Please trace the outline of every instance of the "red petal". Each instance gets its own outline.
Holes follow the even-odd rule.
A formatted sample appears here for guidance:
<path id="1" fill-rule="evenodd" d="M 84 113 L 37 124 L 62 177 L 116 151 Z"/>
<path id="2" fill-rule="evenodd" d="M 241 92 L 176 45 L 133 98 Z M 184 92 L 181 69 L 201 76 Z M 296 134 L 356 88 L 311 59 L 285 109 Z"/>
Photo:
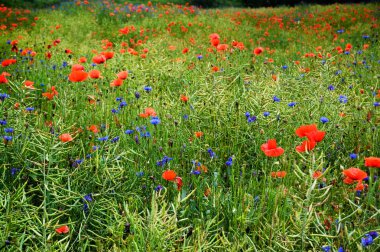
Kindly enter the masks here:
<path id="1" fill-rule="evenodd" d="M 298 128 L 295 133 L 296 133 L 297 136 L 302 137 L 306 136 L 306 134 L 314 131 L 317 131 L 317 126 L 314 124 L 310 125 L 303 125 Z"/>

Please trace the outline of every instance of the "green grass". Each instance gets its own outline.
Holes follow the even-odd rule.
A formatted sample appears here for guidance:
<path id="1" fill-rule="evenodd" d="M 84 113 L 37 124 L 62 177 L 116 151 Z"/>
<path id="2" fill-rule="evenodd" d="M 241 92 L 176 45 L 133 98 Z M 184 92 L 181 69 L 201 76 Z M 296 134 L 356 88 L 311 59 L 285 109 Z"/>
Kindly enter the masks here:
<path id="1" fill-rule="evenodd" d="M 174 5 L 155 5 L 149 11 L 133 9 L 124 13 L 125 4 L 102 5 L 91 0 L 89 5 L 76 6 L 72 1 L 54 9 L 44 9 L 18 15 L 14 12 L 1 21 L 8 27 L 1 31 L 0 44 L 3 59 L 17 58 L 17 63 L 3 68 L 9 74 L 7 84 L 0 84 L 0 94 L 10 95 L 0 102 L 0 120 L 5 120 L 7 125 L 0 125 L 0 137 L 11 136 L 12 140 L 0 142 L 0 247 L 13 251 L 307 251 L 323 251 L 322 246 L 329 245 L 334 252 L 341 246 L 347 251 L 376 251 L 380 246 L 378 237 L 365 249 L 360 241 L 370 231 L 379 231 L 379 180 L 362 182 L 367 185 L 358 197 L 354 184 L 348 185 L 343 182 L 342 170 L 357 166 L 371 175 L 379 175 L 378 169 L 365 167 L 364 157 L 380 157 L 379 116 L 379 60 L 379 47 L 375 17 L 379 4 L 356 5 L 302 6 L 293 8 L 227 9 L 181 9 Z M 296 137 L 295 131 L 300 125 L 316 124 L 327 135 L 309 152 L 299 153 L 294 150 L 305 138 Z M 97 68 L 103 77 L 76 83 L 68 80 L 71 68 L 82 57 L 86 57 L 85 72 Z M 279 157 L 267 157 L 260 148 L 268 139 L 274 139 L 286 151 Z M 175 182 L 163 180 L 162 173 L 168 169 L 174 170 L 183 181 L 183 187 L 179 191 Z M 218 33 L 222 44 L 228 44 L 227 52 L 218 52 L 210 44 L 209 34 Z M 116 54 L 104 64 L 92 66 L 92 58 L 103 51 L 112 51 Z M 12 50 L 7 41 L 18 40 L 17 49 L 29 48 L 37 53 L 32 59 Z M 152 126 L 151 119 L 138 116 L 148 107 L 154 108 L 161 122 Z M 118 72 L 129 70 L 129 76 L 120 87 L 109 87 Z M 59 94 L 50 101 L 41 95 L 54 85 Z M 347 43 L 353 44 L 349 55 L 337 53 L 336 46 L 344 49 Z M 64 133 L 70 133 L 74 140 L 63 144 L 58 137 Z M 58 234 L 55 229 L 65 224 L 71 229 L 67 234 Z M 197 175 L 193 174 L 198 162 L 208 168 Z M 285 178 L 273 178 L 270 172 L 287 171 Z M 162 167 L 156 164 L 165 156 L 174 158 Z M 118 33 L 125 26 L 136 28 L 126 35 Z M 243 42 L 244 51 L 232 47 L 233 41 Z M 25 80 L 34 81 L 34 90 L 25 88 Z M 261 55 L 255 56 L 252 51 L 260 46 L 265 49 Z M 256 121 L 248 123 L 245 112 L 256 116 Z M 318 45 L 323 58 L 305 56 L 306 52 L 318 55 Z M 324 172 L 322 178 L 313 179 L 314 171 Z M 100 130 L 96 134 L 87 129 L 94 124 Z M 127 52 L 131 47 L 140 54 L 135 56 Z M 119 97 L 128 104 L 120 109 Z M 347 96 L 347 103 L 339 101 L 341 95 Z M 188 103 L 180 100 L 181 95 L 188 96 Z M 9 28 L 12 23 L 19 24 L 12 32 Z M 201 131 L 205 134 L 198 139 L 194 134 Z M 28 17 L 28 21 L 17 21 L 20 16 Z M 209 147 L 217 156 L 210 159 Z M 330 121 L 323 124 L 320 117 L 327 117 Z M 351 159 L 350 153 L 356 153 L 359 158 Z M 152 92 L 145 92 L 145 86 L 151 86 Z M 96 101 L 95 105 L 88 102 L 90 96 Z M 129 129 L 134 131 L 130 136 L 124 132 Z M 279 102 L 272 101 L 274 96 L 281 98 Z M 232 166 L 225 165 L 231 156 Z M 107 42 L 112 42 L 112 47 L 105 48 Z M 58 39 L 60 43 L 54 46 L 52 42 Z M 108 141 L 98 140 L 108 135 Z"/>

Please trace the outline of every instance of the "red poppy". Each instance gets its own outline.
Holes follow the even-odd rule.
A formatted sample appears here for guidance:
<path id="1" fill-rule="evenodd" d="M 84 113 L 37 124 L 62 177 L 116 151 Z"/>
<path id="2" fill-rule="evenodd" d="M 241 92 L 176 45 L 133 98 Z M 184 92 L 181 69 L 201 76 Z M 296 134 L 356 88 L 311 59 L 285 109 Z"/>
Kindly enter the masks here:
<path id="1" fill-rule="evenodd" d="M 101 72 L 99 70 L 93 69 L 95 70 L 92 70 L 88 73 L 90 77 L 90 78 L 95 79 L 96 79 L 103 77 L 101 76 Z"/>
<path id="2" fill-rule="evenodd" d="M 1 74 L 0 77 L 0 84 L 4 84 L 8 83 L 8 81 L 5 75 Z"/>
<path id="3" fill-rule="evenodd" d="M 72 71 L 69 76 L 69 80 L 73 82 L 81 82 L 87 79 L 88 75 L 89 74 L 83 71 Z"/>
<path id="4" fill-rule="evenodd" d="M 296 128 L 296 132 L 295 132 L 297 136 L 302 137 L 308 136 L 305 134 L 311 133 L 309 132 L 317 131 L 317 127 L 316 124 L 311 124 L 313 125 L 304 125 L 300 126 L 297 130 Z"/>
<path id="5" fill-rule="evenodd" d="M 177 185 L 177 190 L 180 191 L 183 185 L 183 182 L 181 177 L 177 177 L 176 176 L 175 181 Z"/>
<path id="6" fill-rule="evenodd" d="M 92 125 L 86 129 L 88 129 L 88 130 L 96 134 L 97 133 L 99 132 L 98 127 L 96 125 Z"/>
<path id="7" fill-rule="evenodd" d="M 93 63 L 97 64 L 101 64 L 105 62 L 106 61 L 106 57 L 103 55 L 96 55 L 98 56 L 94 56 L 92 60 Z"/>
<path id="8" fill-rule="evenodd" d="M 273 157 L 277 157 L 283 154 L 284 153 L 284 149 L 280 147 L 277 147 L 277 144 L 275 139 L 271 139 L 267 141 L 268 142 L 261 145 L 261 149 L 264 153 L 266 156 Z"/>
<path id="9" fill-rule="evenodd" d="M 186 96 L 182 94 L 180 96 L 181 101 L 186 102 L 184 103 L 188 102 L 189 98 Z"/>
<path id="10" fill-rule="evenodd" d="M 352 180 L 356 181 L 360 181 L 368 177 L 367 173 L 364 171 L 358 168 L 354 168 L 352 167 L 350 168 L 345 170 L 344 169 L 342 173 L 347 177 Z"/>
<path id="11" fill-rule="evenodd" d="M 6 59 L 1 63 L 3 67 L 5 67 L 16 63 L 16 59 Z"/>
<path id="12" fill-rule="evenodd" d="M 72 67 L 72 71 L 84 71 L 85 68 L 83 68 L 85 67 L 79 64 L 74 64 Z"/>
<path id="13" fill-rule="evenodd" d="M 380 158 L 378 157 L 367 157 L 369 158 L 365 158 L 365 166 L 368 167 L 373 167 L 380 168 Z"/>
<path id="14" fill-rule="evenodd" d="M 323 174 L 321 171 L 315 171 L 312 176 L 315 180 L 316 179 L 320 178 Z"/>
<path id="15" fill-rule="evenodd" d="M 55 86 L 52 86 L 51 88 L 51 92 L 48 92 L 42 93 L 42 96 L 48 98 L 46 99 L 51 100 L 55 97 L 54 96 L 58 95 L 58 93 L 55 88 Z"/>
<path id="16" fill-rule="evenodd" d="M 59 234 L 65 234 L 69 232 L 70 230 L 68 226 L 67 225 L 63 225 L 65 226 L 62 226 L 54 230 Z"/>
<path id="17" fill-rule="evenodd" d="M 115 80 L 109 85 L 112 87 L 119 87 L 123 84 L 123 80 L 119 78 Z"/>
<path id="18" fill-rule="evenodd" d="M 35 89 L 33 85 L 34 85 L 34 82 L 27 80 L 24 82 L 24 87 L 30 89 Z"/>
<path id="19" fill-rule="evenodd" d="M 83 63 L 87 62 L 87 58 L 85 57 L 81 57 L 81 59 L 80 57 L 78 61 L 81 63 Z"/>
<path id="20" fill-rule="evenodd" d="M 311 131 L 313 132 L 306 133 L 306 137 L 311 141 L 319 142 L 323 140 L 325 135 L 325 132 L 316 130 L 317 131 Z"/>
<path id="21" fill-rule="evenodd" d="M 117 74 L 118 78 L 123 80 L 127 79 L 128 75 L 128 71 L 122 71 Z"/>
<path id="22" fill-rule="evenodd" d="M 258 47 L 254 49 L 253 53 L 256 55 L 260 55 L 264 50 L 264 48 L 260 47 Z"/>
<path id="23" fill-rule="evenodd" d="M 105 60 L 112 59 L 114 56 L 114 52 L 101 52 L 101 56 L 102 55 L 107 59 Z"/>
<path id="24" fill-rule="evenodd" d="M 306 140 L 304 141 L 303 141 L 301 145 L 297 146 L 296 147 L 296 151 L 298 152 L 302 152 L 309 151 L 315 148 L 316 144 L 316 142 L 312 140 Z"/>
<path id="25" fill-rule="evenodd" d="M 205 134 L 201 131 L 198 131 L 194 133 L 196 138 L 199 138 L 203 136 Z"/>
<path id="26" fill-rule="evenodd" d="M 168 181 L 172 181 L 176 179 L 177 175 L 173 170 L 167 170 L 163 172 L 162 177 L 164 179 Z"/>
<path id="27" fill-rule="evenodd" d="M 275 172 L 271 172 L 271 177 L 274 178 L 284 178 L 286 176 L 287 172 L 285 171 L 279 171 Z"/>
<path id="28" fill-rule="evenodd" d="M 156 116 L 157 115 L 154 109 L 150 107 L 149 107 L 145 109 L 145 113 L 149 115 L 147 116 Z"/>
<path id="29" fill-rule="evenodd" d="M 72 141 L 73 139 L 69 133 L 63 133 L 65 134 L 61 134 L 59 137 L 59 139 L 62 140 L 60 141 L 64 143 Z"/>

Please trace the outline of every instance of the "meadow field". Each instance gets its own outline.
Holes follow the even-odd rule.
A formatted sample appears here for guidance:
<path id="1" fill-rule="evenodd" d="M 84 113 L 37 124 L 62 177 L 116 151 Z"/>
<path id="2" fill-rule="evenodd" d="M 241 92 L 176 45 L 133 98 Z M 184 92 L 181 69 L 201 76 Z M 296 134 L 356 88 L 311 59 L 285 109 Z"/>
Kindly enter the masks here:
<path id="1" fill-rule="evenodd" d="M 44 9 L 15 9 L 2 5 L 0 9 L 0 46 L 1 50 L 0 103 L 0 251 L 324 251 L 380 251 L 380 132 L 380 82 L 379 4 L 300 5 L 291 7 L 248 9 L 236 8 L 204 9 L 189 5 L 151 3 L 139 4 L 108 1 L 70 1 Z"/>

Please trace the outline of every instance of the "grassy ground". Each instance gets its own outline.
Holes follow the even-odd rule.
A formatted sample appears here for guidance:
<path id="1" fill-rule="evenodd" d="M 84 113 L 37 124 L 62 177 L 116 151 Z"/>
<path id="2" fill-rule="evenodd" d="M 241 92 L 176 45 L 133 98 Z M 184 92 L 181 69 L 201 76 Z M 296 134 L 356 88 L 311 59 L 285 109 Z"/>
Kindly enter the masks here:
<path id="1" fill-rule="evenodd" d="M 377 179 L 379 162 L 365 166 L 365 157 L 380 157 L 379 117 L 379 78 L 378 5 L 337 5 L 288 8 L 201 10 L 192 7 L 169 5 L 138 6 L 91 1 L 87 4 L 70 2 L 48 9 L 30 12 L 3 10 L 0 42 L 3 71 L 0 80 L 0 136 L 4 139 L 0 146 L 0 248 L 12 251 L 65 251 L 69 250 L 98 251 L 340 251 L 375 251 L 380 248 L 380 243 L 375 234 L 380 231 L 379 183 Z M 285 152 L 277 157 L 268 157 L 261 147 L 270 139 L 275 139 Z M 295 132 L 300 126 L 313 124 L 325 134 L 323 140 L 309 134 L 297 136 Z M 342 173 L 351 167 L 361 168 L 367 175 L 351 184 Z M 101 71 L 101 77 L 74 82 L 72 77 L 95 69 Z M 311 151 L 299 152 L 295 148 L 307 139 L 309 145 L 317 143 Z M 94 64 L 93 57 L 113 52 L 106 62 Z M 116 75 L 123 71 L 129 72 L 124 82 Z M 168 169 L 176 173 L 172 180 L 166 177 Z M 17 59 L 12 65 L 5 59 Z"/>

